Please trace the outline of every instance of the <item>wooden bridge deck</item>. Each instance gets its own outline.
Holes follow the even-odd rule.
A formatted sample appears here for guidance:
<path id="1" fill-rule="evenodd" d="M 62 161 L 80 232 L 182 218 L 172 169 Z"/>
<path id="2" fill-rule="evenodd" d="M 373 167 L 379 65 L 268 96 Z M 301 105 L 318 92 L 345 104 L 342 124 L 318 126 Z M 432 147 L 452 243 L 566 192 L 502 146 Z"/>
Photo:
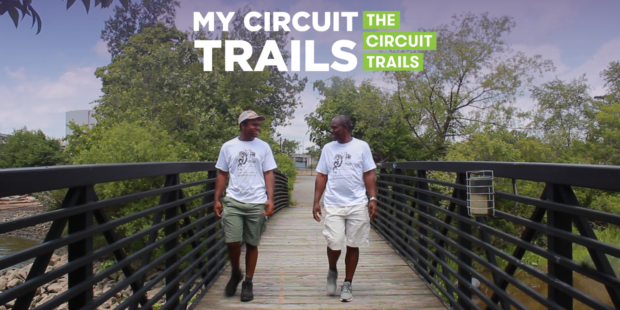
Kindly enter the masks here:
<path id="1" fill-rule="evenodd" d="M 239 297 L 241 284 L 235 296 L 227 298 L 222 293 L 231 273 L 227 269 L 210 290 L 198 303 L 195 310 L 244 308 L 251 309 L 342 309 L 447 309 L 402 259 L 376 232 L 371 231 L 369 248 L 360 248 L 360 259 L 353 283 L 354 301 L 347 303 L 339 302 L 339 296 L 326 296 L 325 291 L 327 268 L 326 243 L 322 233 L 322 223 L 318 223 L 311 218 L 311 199 L 314 177 L 299 176 L 294 195 L 298 206 L 282 210 L 270 220 L 259 249 L 260 253 L 257 267 L 254 277 L 254 300 L 246 303 L 240 302 Z M 339 286 L 344 278 L 344 252 L 339 261 Z"/>

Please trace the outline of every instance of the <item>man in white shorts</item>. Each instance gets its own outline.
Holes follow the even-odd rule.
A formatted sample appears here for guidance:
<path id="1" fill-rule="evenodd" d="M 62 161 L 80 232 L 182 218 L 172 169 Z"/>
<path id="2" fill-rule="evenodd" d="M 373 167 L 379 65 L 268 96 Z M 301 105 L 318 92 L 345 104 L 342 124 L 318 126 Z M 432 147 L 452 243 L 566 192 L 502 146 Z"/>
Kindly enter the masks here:
<path id="1" fill-rule="evenodd" d="M 324 146 L 316 169 L 317 175 L 315 186 L 313 213 L 315 220 L 320 222 L 320 216 L 325 212 L 323 233 L 328 243 L 327 252 L 329 267 L 327 282 L 327 294 L 336 296 L 337 284 L 337 263 L 342 249 L 346 248 L 347 252 L 345 257 L 346 271 L 344 282 L 341 288 L 340 300 L 347 302 L 353 300 L 352 287 L 352 281 L 359 258 L 359 247 L 365 247 L 369 245 L 368 238 L 370 227 L 370 221 L 375 218 L 377 209 L 376 192 L 375 165 L 369 145 L 364 141 L 351 137 L 351 123 L 348 117 L 341 115 L 334 118 L 331 123 L 331 133 L 335 141 L 329 143 Z M 324 192 L 323 202 L 324 208 L 322 212 L 319 202 Z"/>

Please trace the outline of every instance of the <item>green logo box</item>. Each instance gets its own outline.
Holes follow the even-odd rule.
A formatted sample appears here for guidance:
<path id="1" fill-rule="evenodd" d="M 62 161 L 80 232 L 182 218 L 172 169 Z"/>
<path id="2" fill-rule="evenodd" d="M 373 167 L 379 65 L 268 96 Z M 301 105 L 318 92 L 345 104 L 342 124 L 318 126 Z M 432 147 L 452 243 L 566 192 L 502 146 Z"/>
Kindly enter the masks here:
<path id="1" fill-rule="evenodd" d="M 363 29 L 400 29 L 400 11 L 363 11 Z"/>
<path id="2" fill-rule="evenodd" d="M 436 32 L 363 32 L 363 50 L 435 50 L 437 38 Z"/>
<path id="3" fill-rule="evenodd" d="M 423 71 L 423 53 L 363 53 L 363 71 Z"/>

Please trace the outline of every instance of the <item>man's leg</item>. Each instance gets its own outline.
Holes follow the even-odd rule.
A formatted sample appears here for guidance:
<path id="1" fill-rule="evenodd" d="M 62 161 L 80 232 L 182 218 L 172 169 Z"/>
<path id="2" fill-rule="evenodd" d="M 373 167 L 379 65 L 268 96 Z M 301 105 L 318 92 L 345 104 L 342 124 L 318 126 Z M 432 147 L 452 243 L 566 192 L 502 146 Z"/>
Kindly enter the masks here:
<path id="1" fill-rule="evenodd" d="M 241 246 L 240 242 L 234 242 L 230 243 L 227 243 L 228 256 L 230 260 L 231 266 L 233 271 L 237 270 L 238 272 L 240 269 L 240 262 Z"/>
<path id="2" fill-rule="evenodd" d="M 345 258 L 346 270 L 345 280 L 342 287 L 340 300 L 347 302 L 353 300 L 352 280 L 359 260 L 359 247 L 368 246 L 368 236 L 370 228 L 370 220 L 366 203 L 351 207 L 351 212 L 347 215 L 346 224 L 347 253 Z"/>
<path id="3" fill-rule="evenodd" d="M 353 277 L 359 260 L 359 248 L 355 247 L 351 247 L 347 246 L 347 252 L 345 257 L 346 271 L 345 281 L 352 282 Z"/>
<path id="4" fill-rule="evenodd" d="M 341 250 L 332 250 L 328 245 L 327 249 L 327 253 L 329 265 L 329 269 L 332 270 L 337 270 L 337 262 L 341 254 Z"/>
<path id="5" fill-rule="evenodd" d="M 236 292 L 238 285 L 243 278 L 240 268 L 240 260 L 241 246 L 243 223 L 243 218 L 240 216 L 239 211 L 236 206 L 236 201 L 225 198 L 222 201 L 225 205 L 222 216 L 222 222 L 225 234 L 225 238 L 227 245 L 228 255 L 230 260 L 232 272 L 231 273 L 231 277 L 225 288 L 225 296 L 233 296 Z"/>
<path id="6" fill-rule="evenodd" d="M 252 278 L 254 274 L 256 267 L 258 256 L 259 251 L 257 246 L 249 245 L 251 244 L 246 244 L 246 277 Z"/>
<path id="7" fill-rule="evenodd" d="M 266 227 L 266 219 L 263 213 L 265 208 L 264 204 L 255 204 L 248 207 L 245 220 L 243 236 L 246 246 L 246 277 L 242 284 L 242 290 L 240 300 L 245 302 L 253 300 L 253 284 L 252 282 L 258 259 L 258 247 L 262 234 Z"/>
<path id="8" fill-rule="evenodd" d="M 325 216 L 324 221 L 324 228 L 323 233 L 327 241 L 327 254 L 329 266 L 326 289 L 327 295 L 335 295 L 337 290 L 337 280 L 338 276 L 337 269 L 337 262 L 341 254 L 341 250 L 344 246 L 345 238 L 345 233 L 344 218 L 338 214 L 333 214 L 328 206 L 324 212 Z"/>

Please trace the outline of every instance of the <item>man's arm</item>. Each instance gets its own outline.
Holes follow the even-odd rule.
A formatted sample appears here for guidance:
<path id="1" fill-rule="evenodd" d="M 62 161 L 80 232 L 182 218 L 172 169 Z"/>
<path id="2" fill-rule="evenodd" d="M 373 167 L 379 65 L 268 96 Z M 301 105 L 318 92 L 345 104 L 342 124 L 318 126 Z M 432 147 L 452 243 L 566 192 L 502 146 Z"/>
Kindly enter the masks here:
<path id="1" fill-rule="evenodd" d="M 364 181 L 367 193 L 371 197 L 376 197 L 376 178 L 374 169 L 368 171 L 363 174 Z M 369 213 L 370 219 L 373 221 L 377 214 L 377 200 L 373 200 L 368 202 Z"/>
<path id="2" fill-rule="evenodd" d="M 322 216 L 320 205 L 320 203 L 319 203 L 325 189 L 328 178 L 328 176 L 324 174 L 317 172 L 317 175 L 315 183 L 314 201 L 313 210 L 313 215 L 314 219 L 318 222 L 320 222 L 320 216 Z"/>
<path id="3" fill-rule="evenodd" d="M 229 172 L 218 170 L 218 173 L 216 179 L 215 185 L 214 204 L 214 211 L 218 217 L 221 217 L 221 215 L 223 208 L 220 201 L 221 197 L 226 186 L 227 179 L 229 174 Z"/>
<path id="4" fill-rule="evenodd" d="M 267 217 L 273 215 L 274 211 L 274 201 L 275 179 L 273 171 L 274 170 L 269 170 L 264 172 L 265 184 L 268 197 L 267 203 L 266 201 L 265 205 L 265 209 L 264 213 Z"/>

